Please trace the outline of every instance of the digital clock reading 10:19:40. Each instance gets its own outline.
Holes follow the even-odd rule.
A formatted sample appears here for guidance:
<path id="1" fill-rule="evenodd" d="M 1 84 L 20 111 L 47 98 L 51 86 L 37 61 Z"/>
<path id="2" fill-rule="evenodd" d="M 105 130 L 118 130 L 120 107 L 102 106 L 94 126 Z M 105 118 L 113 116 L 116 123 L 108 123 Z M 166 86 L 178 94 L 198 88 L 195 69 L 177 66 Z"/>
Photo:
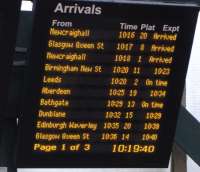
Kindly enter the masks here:
<path id="1" fill-rule="evenodd" d="M 132 145 L 118 144 L 114 144 L 112 147 L 112 152 L 115 153 L 154 153 L 155 151 L 155 146 L 153 145 L 138 145 L 140 144 Z"/>

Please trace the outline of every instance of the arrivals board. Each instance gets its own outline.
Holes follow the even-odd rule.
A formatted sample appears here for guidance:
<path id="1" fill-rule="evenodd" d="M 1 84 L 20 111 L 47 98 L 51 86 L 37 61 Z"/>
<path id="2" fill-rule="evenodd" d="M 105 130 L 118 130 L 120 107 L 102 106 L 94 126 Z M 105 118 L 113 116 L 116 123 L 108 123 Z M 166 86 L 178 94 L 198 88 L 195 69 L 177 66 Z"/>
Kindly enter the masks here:
<path id="1" fill-rule="evenodd" d="M 20 120 L 20 129 L 17 161 L 18 167 L 55 167 L 61 168 L 72 167 L 122 167 L 126 168 L 135 167 L 167 167 L 170 156 L 180 102 L 196 23 L 198 8 L 192 6 L 170 5 L 157 5 L 130 3 L 75 1 L 57 1 L 41 0 L 36 2 L 34 10 L 35 15 L 31 50 L 27 74 L 22 116 Z"/>
<path id="2" fill-rule="evenodd" d="M 9 76 L 9 74 L 11 70 L 12 61 L 14 53 L 15 44 L 17 28 L 18 21 L 18 17 L 20 6 L 20 0 L 16 0 L 14 1 L 10 0 L 6 0 L 6 1 L 1 2 L 0 9 L 0 65 L 1 63 L 0 73 L 1 83 L 0 87 L 1 91 L 0 108 L 0 116 L 5 115 L 4 112 L 7 100 Z"/>

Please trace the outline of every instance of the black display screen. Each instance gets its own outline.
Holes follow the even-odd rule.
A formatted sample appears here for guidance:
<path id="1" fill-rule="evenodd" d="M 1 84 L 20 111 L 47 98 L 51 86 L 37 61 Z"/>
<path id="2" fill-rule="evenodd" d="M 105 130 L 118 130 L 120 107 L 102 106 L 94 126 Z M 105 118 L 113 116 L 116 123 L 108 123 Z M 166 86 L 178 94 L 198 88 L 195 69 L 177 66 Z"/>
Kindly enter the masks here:
<path id="1" fill-rule="evenodd" d="M 1 91 L 0 108 L 0 117 L 5 116 L 5 106 L 7 105 L 8 89 L 9 75 L 11 70 L 13 55 L 14 57 L 14 52 L 16 36 L 17 27 L 18 21 L 18 17 L 20 6 L 20 2 L 19 0 L 15 0 L 14 2 L 11 0 L 6 0 L 8 1 L 1 2 L 0 9 L 0 65 L 1 63 L 0 72 L 1 83 L 0 86 Z"/>
<path id="2" fill-rule="evenodd" d="M 169 160 L 181 97 L 192 44 L 198 11 L 196 7 L 189 6 L 155 5 L 128 3 L 93 2 L 79 1 L 57 1 L 41 0 L 36 3 L 32 45 L 28 67 L 22 117 L 20 121 L 20 130 L 18 156 L 18 167 L 128 167 L 167 167 Z"/>

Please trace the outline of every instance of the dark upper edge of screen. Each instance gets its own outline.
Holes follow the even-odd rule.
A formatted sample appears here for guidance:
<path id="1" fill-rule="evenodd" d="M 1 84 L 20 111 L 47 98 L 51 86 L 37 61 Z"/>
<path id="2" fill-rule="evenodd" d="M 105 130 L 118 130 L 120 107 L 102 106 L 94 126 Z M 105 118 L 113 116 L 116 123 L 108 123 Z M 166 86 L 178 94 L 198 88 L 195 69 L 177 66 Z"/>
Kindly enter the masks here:
<path id="1" fill-rule="evenodd" d="M 78 1 L 95 2 L 99 2 L 110 3 L 114 3 L 131 4 L 148 5 L 153 5 L 158 6 L 156 5 L 168 6 L 172 6 L 187 7 L 191 7 L 200 9 L 200 4 L 193 2 L 186 2 L 188 3 L 181 2 L 183 3 L 179 2 L 167 2 L 165 1 L 161 2 L 154 0 L 156 1 L 147 1 L 143 0 L 145 1 L 137 0 L 75 0 L 73 1 Z"/>

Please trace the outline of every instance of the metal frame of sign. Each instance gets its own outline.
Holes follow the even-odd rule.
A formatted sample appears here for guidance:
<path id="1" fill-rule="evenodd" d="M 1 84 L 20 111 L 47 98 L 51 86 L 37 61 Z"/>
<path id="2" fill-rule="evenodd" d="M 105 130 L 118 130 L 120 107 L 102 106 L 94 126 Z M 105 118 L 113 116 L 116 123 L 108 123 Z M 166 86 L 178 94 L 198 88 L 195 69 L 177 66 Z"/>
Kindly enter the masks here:
<path id="1" fill-rule="evenodd" d="M 196 6 L 178 5 L 157 5 L 143 4 L 131 2 L 126 3 L 112 2 L 80 1 L 57 1 L 41 0 L 36 2 L 34 9 L 35 16 L 34 23 L 32 45 L 27 70 L 26 84 L 22 115 L 19 124 L 19 138 L 17 162 L 17 166 L 20 168 L 50 168 L 48 167 L 57 168 L 75 167 L 82 168 L 106 167 L 127 168 L 137 167 L 142 168 L 163 168 L 168 166 L 177 119 L 177 116 L 184 85 L 184 81 L 186 74 L 196 23 L 198 11 L 199 10 Z M 128 20 L 129 22 L 133 20 L 137 22 L 152 22 L 166 24 L 170 23 L 176 25 L 180 25 L 181 29 L 176 44 L 176 49 L 174 53 L 174 62 L 171 67 L 172 73 L 169 78 L 170 84 L 168 88 L 168 94 L 164 111 L 167 115 L 162 118 L 158 145 L 157 146 L 158 150 L 155 154 L 141 153 L 133 153 L 131 154 L 126 152 L 120 153 L 76 153 L 66 153 L 55 152 L 51 153 L 35 152 L 32 149 L 35 142 L 34 136 L 35 132 L 35 127 L 37 120 L 37 115 L 39 107 L 40 92 L 42 85 L 42 79 L 43 77 L 47 43 L 50 24 L 50 20 L 51 20 L 60 16 L 61 18 L 65 16 L 71 17 L 75 21 L 81 20 L 97 22 L 90 27 L 100 26 L 100 24 L 103 19 L 115 17 L 116 20 L 121 17 Z M 78 5 L 90 5 L 94 4 L 101 7 L 103 10 L 103 14 L 97 17 L 87 15 L 76 17 L 73 14 L 52 14 L 58 2 L 61 2 L 71 4 L 78 3 Z"/>

